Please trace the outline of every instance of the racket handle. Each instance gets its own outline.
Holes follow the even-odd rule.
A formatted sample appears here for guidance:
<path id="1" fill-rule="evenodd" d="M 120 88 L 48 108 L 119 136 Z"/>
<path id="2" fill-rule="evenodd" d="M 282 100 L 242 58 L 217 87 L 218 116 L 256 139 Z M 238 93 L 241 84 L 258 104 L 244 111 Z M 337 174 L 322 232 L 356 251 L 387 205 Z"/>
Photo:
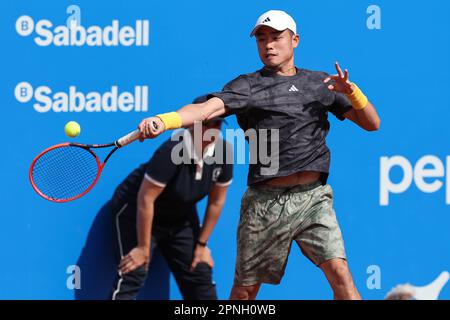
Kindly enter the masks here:
<path id="1" fill-rule="evenodd" d="M 129 144 L 140 138 L 140 131 L 141 130 L 137 129 L 132 132 L 118 139 L 115 143 L 115 145 L 119 148 L 120 148 Z M 158 129 L 158 125 L 154 122 L 152 122 L 153 127 L 156 131 Z"/>
<path id="2" fill-rule="evenodd" d="M 129 144 L 133 142 L 138 139 L 139 139 L 140 135 L 140 131 L 137 129 L 132 132 L 118 139 L 115 143 L 116 146 L 120 148 Z"/>
<path id="3" fill-rule="evenodd" d="M 120 148 L 129 144 L 140 138 L 140 131 L 141 130 L 137 129 L 132 132 L 118 139 L 115 143 L 115 145 L 119 148 Z M 152 122 L 153 128 L 156 130 L 158 130 L 158 125 L 155 123 L 157 122 Z"/>

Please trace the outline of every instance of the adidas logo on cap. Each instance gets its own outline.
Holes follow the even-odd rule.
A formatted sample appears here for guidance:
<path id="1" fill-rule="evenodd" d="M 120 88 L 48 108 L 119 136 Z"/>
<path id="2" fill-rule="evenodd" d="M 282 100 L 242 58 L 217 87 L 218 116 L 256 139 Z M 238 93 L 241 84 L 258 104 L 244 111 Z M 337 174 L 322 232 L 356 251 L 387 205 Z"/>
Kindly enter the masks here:
<path id="1" fill-rule="evenodd" d="M 291 30 L 295 35 L 297 33 L 296 24 L 293 18 L 284 11 L 276 10 L 270 10 L 261 15 L 258 19 L 250 35 L 250 36 L 254 36 L 257 29 L 262 25 L 267 26 L 279 31 L 283 31 L 287 29 Z"/>

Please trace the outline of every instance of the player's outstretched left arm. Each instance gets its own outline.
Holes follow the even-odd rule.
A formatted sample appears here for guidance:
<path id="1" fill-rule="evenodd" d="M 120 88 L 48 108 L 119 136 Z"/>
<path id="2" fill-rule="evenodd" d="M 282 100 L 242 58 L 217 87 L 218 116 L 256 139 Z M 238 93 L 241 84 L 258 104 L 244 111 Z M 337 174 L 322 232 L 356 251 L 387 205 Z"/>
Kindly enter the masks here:
<path id="1" fill-rule="evenodd" d="M 336 65 L 337 74 L 329 77 L 324 80 L 325 83 L 329 83 L 332 79 L 335 83 L 327 85 L 329 90 L 346 94 L 354 107 L 343 115 L 355 123 L 362 128 L 369 131 L 375 131 L 379 129 L 381 121 L 373 105 L 355 84 L 349 81 L 349 73 L 346 68 L 343 73 L 338 63 L 336 61 Z"/>

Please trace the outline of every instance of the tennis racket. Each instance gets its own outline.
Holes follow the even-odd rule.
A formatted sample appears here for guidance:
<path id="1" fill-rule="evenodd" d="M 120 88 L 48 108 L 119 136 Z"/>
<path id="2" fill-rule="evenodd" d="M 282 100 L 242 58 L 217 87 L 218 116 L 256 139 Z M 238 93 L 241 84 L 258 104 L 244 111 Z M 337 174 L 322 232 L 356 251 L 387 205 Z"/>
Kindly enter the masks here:
<path id="1" fill-rule="evenodd" d="M 111 143 L 105 144 L 94 144 L 64 143 L 55 145 L 44 150 L 34 159 L 30 167 L 29 173 L 29 177 L 32 187 L 40 196 L 49 201 L 61 203 L 71 201 L 80 198 L 89 192 L 97 182 L 106 163 L 113 154 L 119 149 L 139 139 L 140 135 L 140 131 L 136 130 L 128 134 Z M 113 147 L 102 163 L 92 149 L 108 148 Z M 156 130 L 156 123 L 153 124 Z"/>

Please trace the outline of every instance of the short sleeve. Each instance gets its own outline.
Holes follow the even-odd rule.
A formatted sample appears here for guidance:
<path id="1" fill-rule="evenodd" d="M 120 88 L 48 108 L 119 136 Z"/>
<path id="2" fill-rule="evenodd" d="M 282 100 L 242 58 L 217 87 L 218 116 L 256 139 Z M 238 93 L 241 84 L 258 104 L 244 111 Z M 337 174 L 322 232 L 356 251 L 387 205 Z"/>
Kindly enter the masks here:
<path id="1" fill-rule="evenodd" d="M 230 144 L 225 141 L 224 140 L 226 154 L 225 155 L 225 160 L 222 166 L 222 172 L 218 178 L 216 182 L 217 185 L 222 186 L 226 186 L 230 185 L 233 179 L 233 161 L 234 157 L 233 152 L 233 148 Z"/>
<path id="2" fill-rule="evenodd" d="M 146 169 L 145 175 L 145 179 L 160 187 L 165 187 L 176 174 L 177 166 L 171 159 L 172 145 L 171 141 L 167 141 L 167 142 L 160 146 L 154 154 L 148 163 Z"/>
<path id="3" fill-rule="evenodd" d="M 344 114 L 351 109 L 352 109 L 352 105 L 348 98 L 344 94 L 336 92 L 333 92 L 334 96 L 334 100 L 332 104 L 329 106 L 329 110 L 328 111 L 330 112 L 340 120 L 345 120 Z"/>
<path id="4" fill-rule="evenodd" d="M 215 97 L 219 98 L 223 101 L 225 106 L 228 110 L 228 113 L 233 114 L 238 113 L 242 111 L 247 107 L 249 99 L 251 95 L 250 83 L 246 77 L 242 75 L 231 81 L 225 85 L 221 92 L 213 93 L 208 96 L 208 98 Z"/>
<path id="5" fill-rule="evenodd" d="M 227 163 L 222 165 L 222 172 L 221 174 L 218 178 L 216 182 L 217 185 L 222 186 L 228 186 L 232 183 L 233 177 L 233 164 L 229 164 Z"/>

